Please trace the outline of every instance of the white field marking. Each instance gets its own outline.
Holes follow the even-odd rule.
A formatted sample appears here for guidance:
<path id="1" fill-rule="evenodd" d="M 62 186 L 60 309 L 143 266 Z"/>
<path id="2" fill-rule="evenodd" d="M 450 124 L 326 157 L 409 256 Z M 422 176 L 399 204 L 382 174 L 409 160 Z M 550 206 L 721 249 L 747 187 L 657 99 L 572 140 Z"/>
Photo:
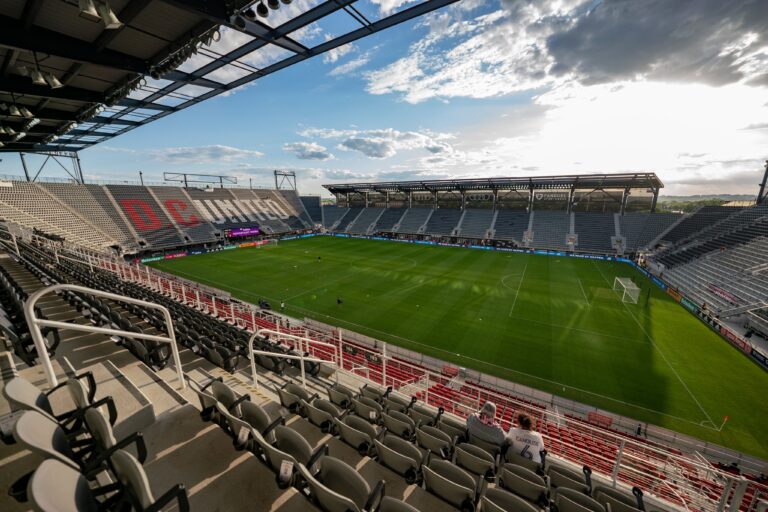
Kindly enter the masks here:
<path id="1" fill-rule="evenodd" d="M 578 277 L 577 280 L 581 289 L 583 295 L 588 307 L 590 307 L 591 306 L 588 299 L 582 284 L 580 279 Z"/>
<path id="2" fill-rule="evenodd" d="M 513 277 L 519 277 L 523 274 L 517 273 L 512 273 L 504 276 L 500 279 L 500 283 L 505 287 L 509 289 L 514 291 L 514 288 L 509 285 L 506 283 L 506 279 Z"/>
<path id="3" fill-rule="evenodd" d="M 621 301 L 624 307 L 632 317 L 635 322 L 645 335 L 650 342 L 652 346 L 662 357 L 667 365 L 677 378 L 713 427 L 715 425 L 710 416 L 690 389 L 669 361 L 664 353 L 657 345 L 645 328 L 639 321 L 635 315 L 625 302 Z M 605 276 L 599 266 L 592 260 L 602 277 L 608 284 L 610 287 L 610 281 Z M 614 293 L 618 294 L 614 289 Z"/>
<path id="4" fill-rule="evenodd" d="M 611 397 L 526 373 L 453 352 L 403 337 L 334 317 L 296 306 L 291 306 L 295 309 L 314 315 L 334 320 L 338 323 L 350 325 L 372 332 L 383 334 L 389 337 L 398 339 L 414 345 L 428 348 L 432 350 L 444 353 L 454 357 L 458 355 L 462 358 L 505 371 L 557 386 L 562 387 L 631 407 L 678 420 L 698 426 L 715 430 L 714 428 L 705 426 L 693 421 L 649 408 L 627 402 Z M 191 277 L 197 282 L 206 283 L 217 285 L 242 292 L 253 297 L 261 297 L 275 301 L 277 299 L 261 294 L 257 294 L 250 290 L 246 290 L 210 280 L 203 280 L 197 276 L 178 271 L 174 272 Z"/>
<path id="5" fill-rule="evenodd" d="M 528 262 L 527 260 L 522 273 L 521 278 L 518 284 L 517 290 L 515 292 L 515 296 L 508 316 L 511 317 L 516 304 L 517 298 L 518 298 L 520 289 L 524 279 L 527 268 Z"/>

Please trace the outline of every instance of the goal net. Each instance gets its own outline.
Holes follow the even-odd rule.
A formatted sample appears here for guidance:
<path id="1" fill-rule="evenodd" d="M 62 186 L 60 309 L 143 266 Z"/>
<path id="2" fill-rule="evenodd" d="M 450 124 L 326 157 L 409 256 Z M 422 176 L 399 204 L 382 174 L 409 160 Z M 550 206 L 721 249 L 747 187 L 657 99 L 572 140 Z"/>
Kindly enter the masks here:
<path id="1" fill-rule="evenodd" d="M 616 277 L 614 282 L 613 289 L 614 291 L 618 291 L 622 297 L 622 302 L 627 303 L 637 304 L 640 292 L 640 288 L 629 278 Z"/>

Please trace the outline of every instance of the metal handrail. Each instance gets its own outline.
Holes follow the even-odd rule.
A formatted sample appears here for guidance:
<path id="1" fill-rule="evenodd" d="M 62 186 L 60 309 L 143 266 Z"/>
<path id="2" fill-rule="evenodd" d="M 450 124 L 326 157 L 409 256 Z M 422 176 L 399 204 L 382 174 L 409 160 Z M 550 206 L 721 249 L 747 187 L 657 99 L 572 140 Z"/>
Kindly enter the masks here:
<path id="1" fill-rule="evenodd" d="M 309 344 L 330 347 L 333 351 L 335 357 L 338 357 L 337 352 L 340 348 L 336 345 L 316 340 L 309 337 L 304 337 L 298 336 L 281 331 L 267 328 L 263 328 L 256 331 L 261 335 L 266 334 L 273 334 L 279 337 L 288 338 L 304 342 L 306 342 L 306 352 L 309 352 Z"/>
<path id="2" fill-rule="evenodd" d="M 251 368 L 253 386 L 254 385 L 258 390 L 259 386 L 257 376 L 255 359 L 254 355 L 264 355 L 270 357 L 274 357 L 300 361 L 302 385 L 306 388 L 305 361 L 321 363 L 329 363 L 329 361 L 317 358 L 306 357 L 302 355 L 297 356 L 272 352 L 257 350 L 253 350 L 253 343 L 256 337 L 262 335 L 262 333 L 277 333 L 269 329 L 260 329 L 255 332 L 249 337 L 248 346 L 248 350 Z M 305 338 L 298 337 L 291 335 L 285 335 L 290 336 L 306 341 L 312 341 Z"/>
<path id="3" fill-rule="evenodd" d="M 24 310 L 30 332 L 50 387 L 54 387 L 58 384 L 41 331 L 40 326 L 62 329 L 104 334 L 147 340 L 170 344 L 175 366 L 177 371 L 181 390 L 185 389 L 186 385 L 181 364 L 170 312 L 166 307 L 141 300 L 93 289 L 79 285 L 65 284 L 57 284 L 40 289 L 29 296 L 24 306 Z M 42 296 L 60 290 L 68 290 L 128 303 L 159 310 L 164 314 L 168 337 L 99 327 L 62 322 L 38 318 L 35 314 L 35 305 Z"/>

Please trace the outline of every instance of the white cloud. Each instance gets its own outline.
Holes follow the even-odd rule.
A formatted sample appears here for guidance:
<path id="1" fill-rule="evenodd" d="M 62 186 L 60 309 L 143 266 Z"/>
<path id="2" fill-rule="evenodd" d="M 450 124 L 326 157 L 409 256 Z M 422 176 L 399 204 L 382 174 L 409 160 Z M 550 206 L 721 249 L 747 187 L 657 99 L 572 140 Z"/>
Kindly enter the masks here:
<path id="1" fill-rule="evenodd" d="M 258 158 L 263 156 L 263 153 L 253 150 L 249 150 L 220 145 L 207 145 L 209 146 L 185 147 L 174 147 L 162 149 L 151 150 L 147 152 L 154 159 L 170 163 L 182 163 L 187 164 L 226 162 L 246 158 Z"/>
<path id="2" fill-rule="evenodd" d="M 453 135 L 425 130 L 419 132 L 413 131 L 400 131 L 392 128 L 361 130 L 355 129 L 305 128 L 299 132 L 299 135 L 310 138 L 334 139 L 339 140 L 337 148 L 343 151 L 357 151 L 372 159 L 383 159 L 395 156 L 400 151 L 423 149 L 431 153 L 446 153 L 454 151 L 447 141 L 453 139 Z"/>
<path id="3" fill-rule="evenodd" d="M 334 155 L 329 152 L 324 146 L 311 142 L 296 142 L 292 143 L 287 143 L 283 145 L 283 150 L 294 154 L 298 158 L 304 160 L 315 160 L 326 161 L 334 158 Z"/>
<path id="4" fill-rule="evenodd" d="M 339 76 L 346 75 L 364 66 L 368 63 L 370 58 L 368 54 L 364 54 L 356 58 L 338 66 L 331 70 L 328 74 L 332 76 Z"/>

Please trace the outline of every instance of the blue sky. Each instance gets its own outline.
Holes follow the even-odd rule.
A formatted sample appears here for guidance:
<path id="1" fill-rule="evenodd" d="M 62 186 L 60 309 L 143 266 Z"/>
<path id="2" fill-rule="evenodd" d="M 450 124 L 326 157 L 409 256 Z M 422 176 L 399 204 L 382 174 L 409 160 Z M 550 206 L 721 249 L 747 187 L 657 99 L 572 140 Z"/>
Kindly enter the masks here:
<path id="1" fill-rule="evenodd" d="M 356 181 L 655 170 L 666 184 L 668 194 L 724 192 L 756 193 L 762 163 L 768 156 L 768 1 L 631 2 L 583 0 L 497 1 L 464 0 L 439 11 L 263 78 L 227 96 L 220 96 L 81 152 L 84 173 L 94 179 L 137 179 L 140 169 L 147 180 L 160 181 L 163 171 L 228 174 L 261 185 L 270 184 L 272 168 L 296 170 L 302 192 L 323 193 L 322 183 Z M 295 36 L 311 46 L 357 27 L 345 13 L 340 14 Z M 402 0 L 363 0 L 357 6 L 372 20 L 415 3 Z M 275 25 L 318 2 L 314 0 L 297 0 L 269 20 Z M 238 41 L 239 34 L 225 31 L 212 49 L 222 52 Z M 0 173 L 20 173 L 19 161 L 8 154 L 0 164 Z M 258 67 L 275 55 L 253 55 L 247 63 Z M 181 68 L 190 71 L 202 64 L 194 59 Z"/>

